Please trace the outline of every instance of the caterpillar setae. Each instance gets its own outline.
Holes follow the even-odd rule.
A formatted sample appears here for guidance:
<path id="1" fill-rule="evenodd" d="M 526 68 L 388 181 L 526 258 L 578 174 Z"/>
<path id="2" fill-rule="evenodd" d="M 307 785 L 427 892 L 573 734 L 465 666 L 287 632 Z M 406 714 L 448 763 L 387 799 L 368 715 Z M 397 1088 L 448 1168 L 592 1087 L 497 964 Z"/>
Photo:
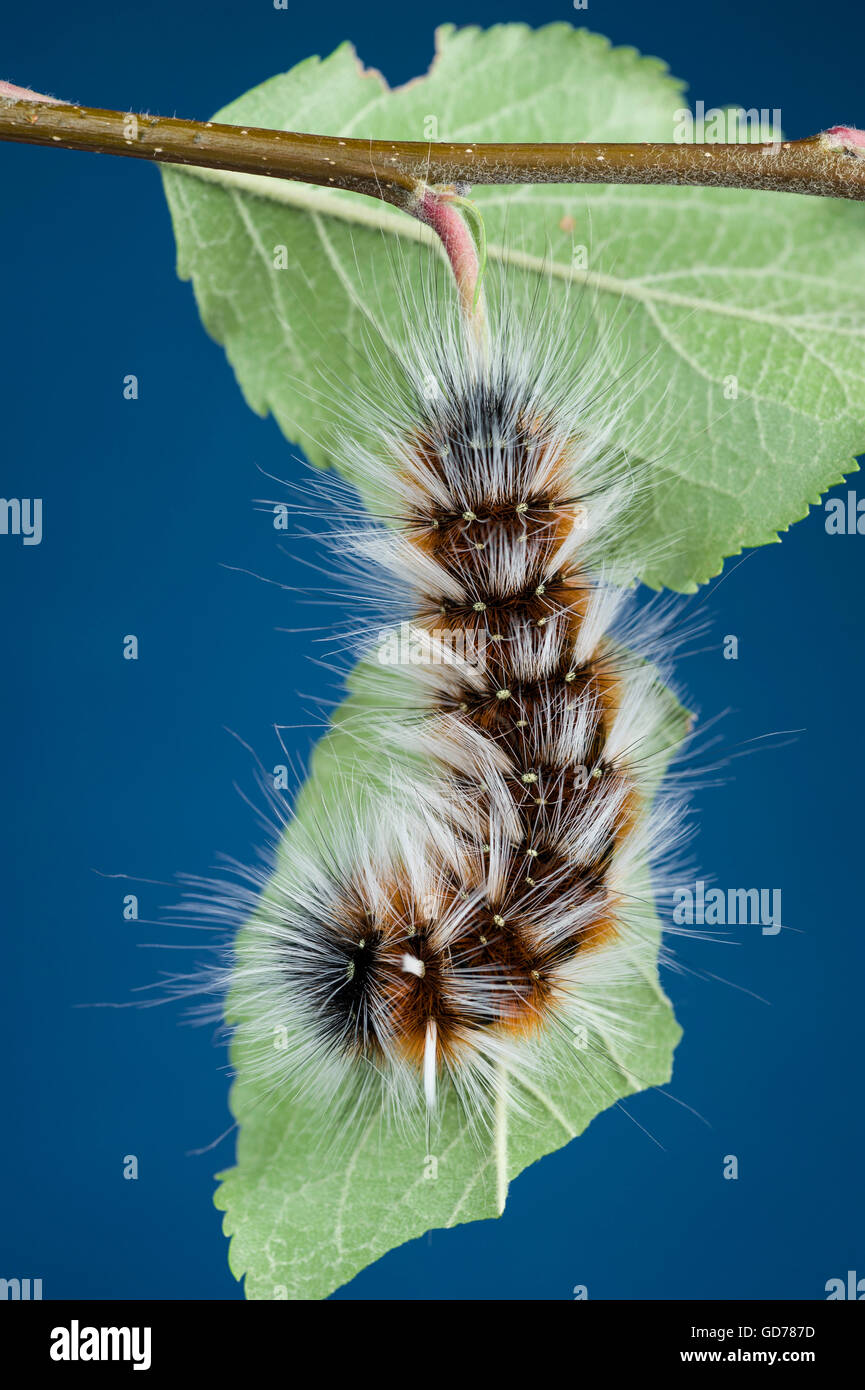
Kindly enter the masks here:
<path id="1" fill-rule="evenodd" d="M 629 1026 L 620 995 L 635 971 L 655 968 L 652 877 L 682 839 L 681 805 L 656 789 L 668 754 L 669 695 L 657 662 L 667 640 L 652 612 L 633 608 L 627 539 L 651 495 L 651 467 L 623 437 L 621 404 L 636 382 L 611 368 L 608 351 L 568 355 L 553 299 L 523 305 L 505 282 L 482 316 L 465 293 L 461 312 L 438 292 L 402 296 L 406 328 L 398 343 L 382 338 L 377 348 L 388 361 L 385 388 L 349 399 L 339 444 L 378 516 L 337 531 L 336 546 L 405 597 L 399 669 L 371 660 L 364 667 L 372 715 L 355 734 L 374 750 L 380 772 L 359 815 L 335 797 L 314 828 L 297 826 L 272 870 L 254 873 L 219 901 L 248 918 L 235 955 L 221 977 L 243 1051 L 266 1091 L 312 1095 L 335 1130 L 372 1108 L 404 1124 L 431 1123 L 452 1090 L 471 1125 L 483 1131 L 501 1105 L 529 1106 L 533 1079 L 552 1066 L 584 1064 L 572 1040 L 602 1021 L 608 1036 Z"/>

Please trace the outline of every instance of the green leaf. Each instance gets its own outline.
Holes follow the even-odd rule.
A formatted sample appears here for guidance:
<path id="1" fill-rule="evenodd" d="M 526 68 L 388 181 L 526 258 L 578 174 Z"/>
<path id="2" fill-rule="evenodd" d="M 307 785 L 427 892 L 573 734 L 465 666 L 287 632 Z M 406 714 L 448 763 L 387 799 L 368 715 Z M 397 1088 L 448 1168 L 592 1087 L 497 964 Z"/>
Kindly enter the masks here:
<path id="1" fill-rule="evenodd" d="M 723 189 L 551 185 L 474 190 L 487 225 L 489 261 L 506 263 L 512 281 L 531 285 L 549 274 L 555 297 L 585 283 L 584 306 L 594 319 L 596 351 L 613 344 L 620 367 L 644 376 L 627 405 L 625 434 L 637 430 L 658 480 L 637 536 L 646 582 L 689 591 L 719 571 L 725 556 L 775 539 L 848 470 L 865 443 L 865 208 L 855 202 Z M 192 278 L 204 324 L 226 350 L 251 408 L 274 414 L 285 433 L 318 465 L 333 461 L 350 477 L 350 461 L 332 459 L 333 419 L 310 395 L 321 361 L 362 389 L 371 369 L 359 336 L 375 285 L 375 311 L 397 332 L 398 307 L 393 282 L 403 263 L 393 251 L 430 238 L 410 217 L 357 195 L 278 180 L 207 170 L 167 169 L 163 176 L 177 236 L 180 276 Z M 428 76 L 393 92 L 344 45 L 323 62 L 314 58 L 256 88 L 218 113 L 216 120 L 347 136 L 464 140 L 671 140 L 684 97 L 663 64 L 563 23 L 533 31 L 521 25 L 439 31 L 437 58 Z M 582 326 L 572 293 L 562 329 L 575 340 Z M 288 269 L 273 266 L 276 246 L 287 247 Z M 588 248 L 585 269 L 574 255 L 574 245 Z"/>
<path id="2" fill-rule="evenodd" d="M 255 1299 L 312 1299 L 326 1296 L 388 1250 L 431 1229 L 499 1215 L 509 1182 L 533 1162 L 581 1133 L 597 1113 L 633 1092 L 668 1081 L 680 1031 L 656 973 L 635 961 L 632 977 L 616 984 L 616 1009 L 630 1020 L 627 1042 L 597 1032 L 579 1049 L 563 1038 L 553 1044 L 559 1053 L 545 1090 L 513 1079 L 527 1106 L 527 1116 L 500 1115 L 495 1134 L 485 1144 L 471 1134 L 451 1099 L 428 1152 L 425 1141 L 383 1132 L 376 1121 L 331 1152 L 320 1118 L 309 1104 L 260 1093 L 236 1041 L 232 1053 L 237 1079 L 232 1089 L 232 1108 L 240 1126 L 236 1167 L 224 1174 L 215 1198 L 231 1241 L 229 1264 L 237 1279 L 246 1276 L 246 1296 Z M 352 726 L 368 724 L 370 710 L 382 707 L 382 679 L 394 680 L 393 703 L 401 698 L 400 673 L 376 666 L 374 683 L 367 683 L 362 665 L 351 678 L 352 693 L 335 714 L 332 728 L 315 750 L 310 775 L 298 799 L 295 822 L 288 828 L 279 852 L 290 856 L 298 826 L 326 823 L 326 809 L 335 797 L 363 799 L 377 782 L 381 760 L 370 746 L 362 752 Z M 667 718 L 655 751 L 677 744 L 685 734 L 687 715 L 670 695 Z"/>

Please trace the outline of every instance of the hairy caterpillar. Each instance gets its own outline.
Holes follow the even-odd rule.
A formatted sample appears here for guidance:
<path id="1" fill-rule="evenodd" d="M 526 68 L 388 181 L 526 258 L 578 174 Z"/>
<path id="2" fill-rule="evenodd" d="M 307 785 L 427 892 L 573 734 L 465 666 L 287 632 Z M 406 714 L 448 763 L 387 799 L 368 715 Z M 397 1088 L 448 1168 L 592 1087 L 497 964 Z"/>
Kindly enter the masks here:
<path id="1" fill-rule="evenodd" d="M 682 838 L 679 803 L 654 796 L 667 757 L 668 698 L 657 665 L 662 622 L 630 611 L 627 535 L 651 491 L 650 467 L 622 443 L 621 402 L 635 382 L 617 375 L 606 354 L 569 361 L 560 331 L 560 308 L 536 304 L 518 313 L 504 285 L 480 332 L 436 293 L 404 301 L 405 341 L 377 343 L 388 364 L 385 387 L 373 398 L 351 399 L 340 442 L 379 518 L 336 532 L 335 545 L 405 595 L 407 647 L 398 671 L 369 662 L 364 671 L 375 713 L 355 735 L 375 751 L 382 769 L 360 816 L 345 812 L 335 797 L 323 824 L 297 832 L 271 872 L 248 874 L 246 888 L 225 890 L 217 905 L 250 917 L 234 959 L 221 978 L 244 1052 L 266 1091 L 312 1093 L 330 1123 L 343 1128 L 371 1107 L 403 1124 L 433 1119 L 451 1087 L 472 1126 L 489 1126 L 500 1106 L 530 1104 L 532 1077 L 561 1062 L 560 1040 L 570 1046 L 569 1066 L 582 1065 L 572 1042 L 601 1019 L 608 1034 L 628 1033 L 619 990 L 655 959 L 651 874 Z"/>

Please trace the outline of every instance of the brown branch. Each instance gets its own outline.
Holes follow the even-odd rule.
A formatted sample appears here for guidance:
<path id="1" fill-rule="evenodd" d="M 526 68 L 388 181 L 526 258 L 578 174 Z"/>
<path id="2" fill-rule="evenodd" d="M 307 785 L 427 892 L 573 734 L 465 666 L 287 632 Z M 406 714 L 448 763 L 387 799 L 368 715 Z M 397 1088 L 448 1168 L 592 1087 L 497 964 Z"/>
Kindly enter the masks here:
<path id="1" fill-rule="evenodd" d="M 865 133 L 841 126 L 803 140 L 752 144 L 654 144 L 650 143 L 468 144 L 348 139 L 100 110 L 62 103 L 0 83 L 0 140 L 44 145 L 282 178 L 360 192 L 415 213 L 425 186 L 531 183 L 614 183 L 695 185 L 749 188 L 865 200 Z"/>

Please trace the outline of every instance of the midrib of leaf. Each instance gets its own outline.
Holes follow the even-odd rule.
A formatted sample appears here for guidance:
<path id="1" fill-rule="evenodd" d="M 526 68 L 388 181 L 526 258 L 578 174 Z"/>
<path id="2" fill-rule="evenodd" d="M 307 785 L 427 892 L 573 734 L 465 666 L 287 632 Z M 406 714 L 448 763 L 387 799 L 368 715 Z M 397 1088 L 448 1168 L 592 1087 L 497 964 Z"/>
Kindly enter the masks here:
<path id="1" fill-rule="evenodd" d="M 445 1223 L 445 1227 L 449 1227 L 456 1223 L 456 1218 L 474 1188 L 485 1173 L 493 1160 L 488 1154 L 472 1173 L 465 1185 L 462 1193 Z M 438 1156 L 440 1164 L 445 1162 L 451 1151 L 461 1143 L 464 1137 L 464 1130 L 460 1128 Z M 401 1200 L 405 1201 L 411 1193 L 422 1183 L 423 1178 L 416 1178 Z"/>
<path id="2" fill-rule="evenodd" d="M 631 299 L 648 306 L 659 304 L 751 322 L 789 332 L 797 325 L 811 332 L 825 332 L 865 340 L 865 328 L 846 328 L 833 321 L 824 323 L 807 316 L 784 316 L 765 311 L 655 288 L 646 281 L 657 281 L 662 276 L 651 274 L 635 279 L 626 279 L 556 261 L 489 241 L 487 248 L 489 258 L 538 275 L 548 274 L 565 282 L 586 285 L 612 295 Z M 437 238 L 428 228 L 408 217 L 338 197 L 326 189 L 257 176 L 183 166 L 178 172 L 277 202 L 314 216 L 324 214 L 328 217 L 424 244 L 438 246 Z M 798 280 L 813 278 L 789 270 L 786 276 Z M 733 276 L 749 273 L 746 267 L 740 272 L 734 267 L 725 273 Z M 686 272 L 689 277 L 699 275 L 699 267 L 692 267 Z M 766 274 L 751 268 L 753 274 Z"/>
<path id="3" fill-rule="evenodd" d="M 500 1065 L 496 1081 L 494 1136 L 494 1146 L 496 1177 L 496 1204 L 499 1214 L 503 1213 L 506 1205 L 508 1189 L 508 1078 L 504 1066 Z"/>

